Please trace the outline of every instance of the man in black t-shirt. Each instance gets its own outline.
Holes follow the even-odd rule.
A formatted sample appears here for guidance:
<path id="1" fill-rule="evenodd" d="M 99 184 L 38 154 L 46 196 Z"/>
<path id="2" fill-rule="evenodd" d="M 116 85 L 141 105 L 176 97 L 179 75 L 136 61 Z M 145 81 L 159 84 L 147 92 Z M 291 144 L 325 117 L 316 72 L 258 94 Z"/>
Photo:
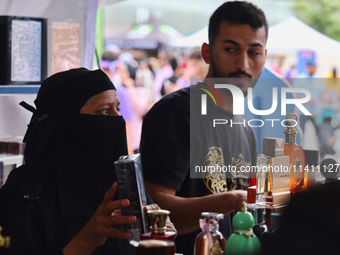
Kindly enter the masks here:
<path id="1" fill-rule="evenodd" d="M 180 90 L 164 97 L 149 111 L 144 120 L 140 147 L 146 188 L 154 201 L 162 207 L 171 211 L 171 217 L 179 233 L 176 242 L 176 250 L 180 253 L 192 255 L 195 238 L 199 232 L 199 219 L 202 212 L 219 212 L 224 214 L 225 218 L 220 224 L 220 230 L 227 239 L 231 233 L 232 229 L 230 212 L 241 210 L 243 202 L 246 198 L 246 191 L 242 190 L 248 186 L 248 174 L 239 171 L 242 167 L 256 165 L 256 139 L 252 130 L 245 122 L 243 118 L 233 114 L 233 97 L 228 89 L 215 89 L 220 99 L 219 105 L 208 98 L 206 104 L 207 114 L 201 114 L 201 95 L 219 81 L 215 78 L 230 78 L 235 82 L 230 84 L 236 85 L 246 96 L 248 87 L 253 87 L 256 83 L 253 78 L 257 79 L 264 68 L 266 53 L 265 49 L 268 31 L 268 26 L 263 12 L 251 3 L 245 2 L 226 2 L 217 9 L 211 17 L 209 23 L 209 44 L 204 43 L 201 50 L 203 59 L 209 66 L 209 71 L 203 83 Z M 232 176 L 222 172 L 201 173 L 198 177 L 194 170 L 213 166 L 234 167 L 237 171 Z M 222 119 L 229 125 L 212 125 L 214 119 Z"/>

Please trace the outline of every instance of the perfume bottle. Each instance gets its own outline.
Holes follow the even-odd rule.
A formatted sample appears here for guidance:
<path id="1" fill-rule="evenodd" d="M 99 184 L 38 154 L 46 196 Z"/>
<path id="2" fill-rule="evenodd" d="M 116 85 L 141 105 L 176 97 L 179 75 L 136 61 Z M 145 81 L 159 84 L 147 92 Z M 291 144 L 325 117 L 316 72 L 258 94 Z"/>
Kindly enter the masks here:
<path id="1" fill-rule="evenodd" d="M 247 207 L 249 211 L 253 216 L 254 220 L 254 224 L 253 231 L 260 241 L 261 244 L 264 236 L 269 234 L 269 231 L 265 221 L 265 211 L 266 207 L 262 206 L 254 205 L 249 205 L 248 203 Z"/>
<path id="2" fill-rule="evenodd" d="M 290 157 L 290 191 L 293 195 L 293 193 L 302 189 L 305 167 L 305 156 L 304 151 L 301 146 L 296 144 L 296 139 L 298 132 L 296 128 L 297 124 L 297 115 L 293 113 L 289 113 L 286 117 L 286 129 L 284 132 L 285 135 L 284 154 L 285 155 Z"/>
<path id="3" fill-rule="evenodd" d="M 262 204 L 266 197 L 267 198 L 272 196 L 272 191 L 283 191 L 283 188 L 287 186 L 282 184 L 281 182 L 285 182 L 285 176 L 282 172 L 282 167 L 288 167 L 289 163 L 289 157 L 283 158 L 284 150 L 284 138 L 275 138 L 269 137 L 267 138 L 263 138 L 262 150 L 263 154 L 258 155 L 257 160 L 258 164 L 258 168 L 257 183 L 258 181 L 257 190 L 257 205 L 262 200 Z M 277 168 L 281 168 L 278 172 Z M 289 182 L 289 174 L 287 180 Z"/>
<path id="4" fill-rule="evenodd" d="M 176 237 L 176 233 L 172 231 L 166 231 L 166 221 L 167 217 L 170 213 L 170 211 L 166 210 L 151 210 L 147 212 L 148 214 L 149 223 L 150 229 L 151 232 L 147 233 L 141 235 L 141 240 L 148 240 L 152 239 L 157 240 L 168 240 L 174 242 Z M 175 254 L 175 247 L 171 247 L 171 254 Z"/>
<path id="5" fill-rule="evenodd" d="M 290 184 L 289 161 L 289 156 L 278 156 L 272 157 L 260 154 L 257 159 L 259 167 L 259 174 L 257 182 L 257 205 L 261 205 L 265 204 L 271 206 L 277 205 L 288 204 L 290 200 Z"/>
<path id="6" fill-rule="evenodd" d="M 254 219 L 251 213 L 245 210 L 245 205 L 242 211 L 236 214 L 233 219 L 234 233 L 228 239 L 225 246 L 225 254 L 241 254 L 245 255 L 256 254 L 261 251 L 261 245 L 259 240 L 256 236 L 253 231 L 254 223 Z"/>
<path id="7" fill-rule="evenodd" d="M 265 202 L 265 198 L 268 196 L 271 189 L 270 174 L 270 168 L 271 160 L 263 154 L 259 154 L 257 157 L 257 161 L 258 169 L 256 179 L 256 203 L 259 204 L 264 204 Z"/>
<path id="8" fill-rule="evenodd" d="M 219 230 L 219 226 L 218 221 L 224 218 L 223 214 L 208 212 L 203 212 L 199 221 L 200 227 L 202 230 L 202 232 L 198 234 L 195 240 L 194 249 L 194 255 L 223 255 L 226 241 L 222 234 Z"/>

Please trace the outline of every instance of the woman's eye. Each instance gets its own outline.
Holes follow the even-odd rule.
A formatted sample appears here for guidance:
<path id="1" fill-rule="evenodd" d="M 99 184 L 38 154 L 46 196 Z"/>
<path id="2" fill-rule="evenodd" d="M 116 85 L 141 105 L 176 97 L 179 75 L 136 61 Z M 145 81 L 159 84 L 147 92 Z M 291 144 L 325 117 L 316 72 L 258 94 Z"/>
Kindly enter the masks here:
<path id="1" fill-rule="evenodd" d="M 104 114 L 104 115 L 108 115 L 109 113 L 109 109 L 105 109 L 100 112 Z"/>

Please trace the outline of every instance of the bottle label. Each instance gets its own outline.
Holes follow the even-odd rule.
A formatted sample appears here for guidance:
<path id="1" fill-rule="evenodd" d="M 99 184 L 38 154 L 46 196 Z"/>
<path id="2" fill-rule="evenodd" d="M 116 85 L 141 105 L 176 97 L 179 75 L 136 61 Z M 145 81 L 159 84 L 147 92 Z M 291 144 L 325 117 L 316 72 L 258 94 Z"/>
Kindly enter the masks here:
<path id="1" fill-rule="evenodd" d="M 301 161 L 300 157 L 297 157 L 295 160 L 294 165 L 295 170 L 294 168 L 294 170 L 296 174 L 298 174 L 302 171 L 301 166 Z"/>
<path id="2" fill-rule="evenodd" d="M 304 169 L 302 169 L 302 161 L 300 157 L 297 157 L 294 162 L 293 169 L 293 171 L 291 171 L 291 182 L 295 185 L 299 185 L 303 179 L 304 178 L 304 174 L 303 173 Z"/>

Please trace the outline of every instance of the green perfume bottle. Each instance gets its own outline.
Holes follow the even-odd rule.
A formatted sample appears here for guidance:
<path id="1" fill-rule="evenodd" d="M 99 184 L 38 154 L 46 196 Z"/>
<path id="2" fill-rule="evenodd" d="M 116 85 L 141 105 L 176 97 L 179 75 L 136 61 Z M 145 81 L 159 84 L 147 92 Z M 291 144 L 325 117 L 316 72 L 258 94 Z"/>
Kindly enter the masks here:
<path id="1" fill-rule="evenodd" d="M 256 236 L 253 231 L 254 219 L 251 213 L 245 210 L 245 205 L 242 211 L 236 214 L 233 219 L 234 233 L 228 239 L 225 246 L 225 255 L 241 255 L 239 254 L 246 255 L 255 254 L 259 253 L 261 249 L 261 245 L 259 240 Z"/>

